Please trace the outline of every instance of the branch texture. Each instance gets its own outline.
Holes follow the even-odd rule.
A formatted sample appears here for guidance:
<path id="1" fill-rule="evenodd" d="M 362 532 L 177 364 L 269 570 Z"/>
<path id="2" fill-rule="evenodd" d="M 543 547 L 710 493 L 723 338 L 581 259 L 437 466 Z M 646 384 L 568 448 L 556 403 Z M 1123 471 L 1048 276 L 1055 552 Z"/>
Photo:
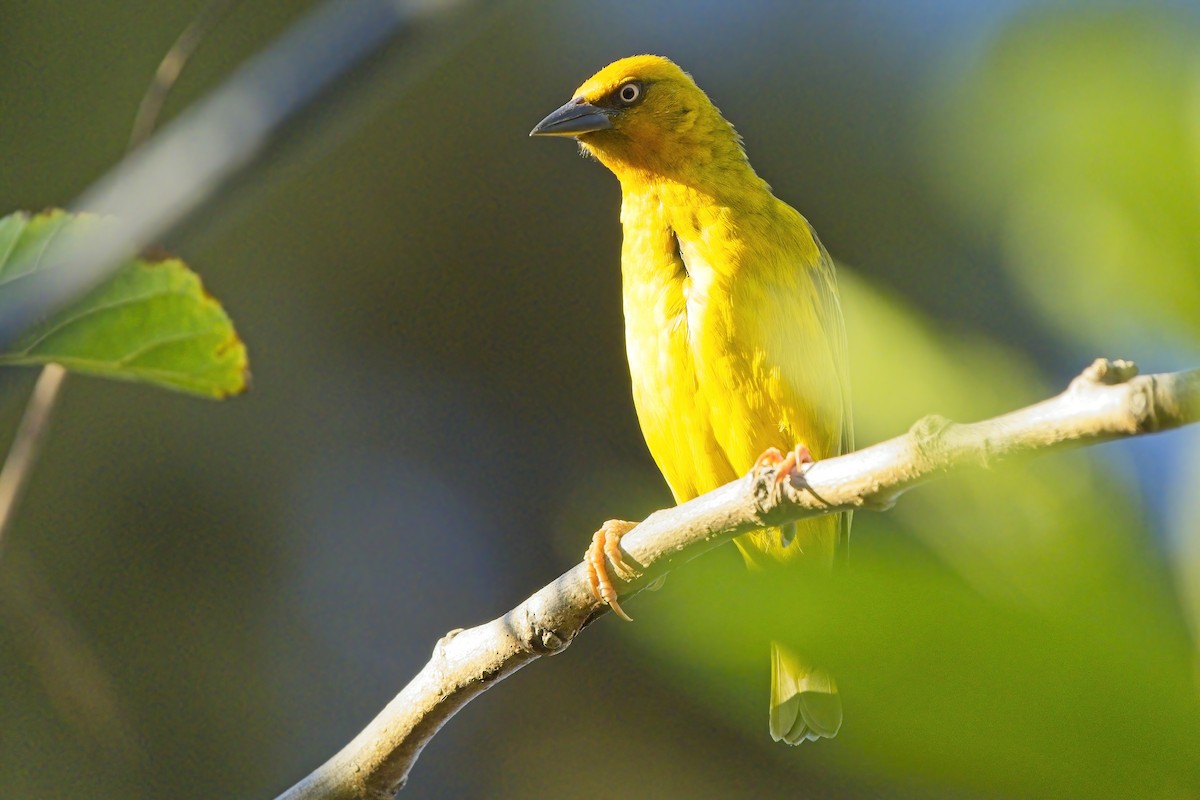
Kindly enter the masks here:
<path id="1" fill-rule="evenodd" d="M 1138 377 L 1133 363 L 1099 359 L 1078 376 L 1062 394 L 1037 404 L 982 422 L 959 424 L 935 415 L 920 420 L 904 435 L 849 454 L 815 463 L 799 477 L 776 486 L 770 469 L 746 476 L 675 508 L 655 512 L 620 540 L 628 564 L 638 566 L 638 579 L 618 586 L 626 597 L 677 566 L 749 530 L 850 509 L 888 509 L 903 492 L 922 482 L 964 467 L 986 467 L 1003 458 L 1157 432 L 1200 421 L 1200 369 Z M 500 618 L 470 629 L 452 631 L 437 643 L 429 662 L 356 738 L 318 769 L 277 800 L 389 798 L 401 788 L 423 747 L 457 711 L 496 683 L 537 658 L 561 652 L 589 622 L 608 610 L 590 592 L 585 565 L 580 563 Z"/>

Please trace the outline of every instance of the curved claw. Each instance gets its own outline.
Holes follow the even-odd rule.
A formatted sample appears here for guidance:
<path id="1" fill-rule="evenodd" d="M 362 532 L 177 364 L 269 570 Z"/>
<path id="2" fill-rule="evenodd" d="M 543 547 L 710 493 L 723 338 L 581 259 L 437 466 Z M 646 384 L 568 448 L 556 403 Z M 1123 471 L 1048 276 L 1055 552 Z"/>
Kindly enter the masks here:
<path id="1" fill-rule="evenodd" d="M 802 476 L 806 466 L 816 462 L 806 445 L 799 444 L 778 463 L 774 484 L 778 485 L 791 476 L 794 471 Z"/>
<path id="2" fill-rule="evenodd" d="M 609 520 L 594 534 L 592 542 L 585 556 L 590 587 L 594 595 L 602 602 L 607 605 L 621 618 L 627 621 L 632 621 L 619 604 L 618 595 L 609 575 L 608 562 L 621 580 L 630 580 L 637 575 L 624 559 L 619 547 L 620 538 L 635 527 L 637 523 L 620 520 Z"/>
<path id="3" fill-rule="evenodd" d="M 771 447 L 764 451 L 755 462 L 754 471 L 756 472 L 766 467 L 771 467 L 775 469 L 774 483 L 775 487 L 795 474 L 802 476 L 806 466 L 816 462 L 805 444 L 797 444 L 794 449 L 785 456 L 776 447 Z"/>

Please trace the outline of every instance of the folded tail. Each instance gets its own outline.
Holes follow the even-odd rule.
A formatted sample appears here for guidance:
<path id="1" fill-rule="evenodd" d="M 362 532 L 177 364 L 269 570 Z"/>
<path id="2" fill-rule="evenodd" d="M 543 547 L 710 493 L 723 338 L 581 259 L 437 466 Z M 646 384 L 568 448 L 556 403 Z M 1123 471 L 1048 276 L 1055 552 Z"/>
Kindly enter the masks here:
<path id="1" fill-rule="evenodd" d="M 791 650 L 776 642 L 772 642 L 772 685 L 770 715 L 770 729 L 773 739 L 795 745 L 806 740 L 814 741 L 820 738 L 831 738 L 837 734 L 843 719 L 841 703 L 833 677 L 823 670 L 809 666 Z"/>

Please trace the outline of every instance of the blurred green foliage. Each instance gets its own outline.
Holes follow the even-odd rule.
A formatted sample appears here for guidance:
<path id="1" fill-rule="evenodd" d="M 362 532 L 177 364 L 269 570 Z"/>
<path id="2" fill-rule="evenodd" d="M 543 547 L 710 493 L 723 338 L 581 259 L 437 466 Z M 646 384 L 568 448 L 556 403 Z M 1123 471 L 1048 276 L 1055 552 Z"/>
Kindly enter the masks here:
<path id="1" fill-rule="evenodd" d="M 1200 53 L 1200 27 L 1193 13 L 1128 7 L 1081 14 L 1066 10 L 1026 13 L 954 74 L 932 113 L 928 144 L 940 155 L 943 185 L 974 226 L 1000 239 L 1006 263 L 1030 299 L 1061 334 L 1118 346 L 1132 339 L 1200 336 Z"/>
<path id="2" fill-rule="evenodd" d="M 0 352 L 0 364 L 23 365 L 60 364 L 68 369 L 104 377 L 136 381 L 219 399 L 246 390 L 248 375 L 247 351 L 219 302 L 203 290 L 199 277 L 177 258 L 137 258 L 124 265 L 102 285 L 29 329 L 5 352 Z M 86 236 L 95 225 L 111 225 L 113 221 L 93 216 L 75 216 L 62 211 L 49 211 L 33 216 L 19 212 L 0 219 L 0 285 L 51 266 L 41 258 L 53 239 L 59 245 L 69 238 Z"/>

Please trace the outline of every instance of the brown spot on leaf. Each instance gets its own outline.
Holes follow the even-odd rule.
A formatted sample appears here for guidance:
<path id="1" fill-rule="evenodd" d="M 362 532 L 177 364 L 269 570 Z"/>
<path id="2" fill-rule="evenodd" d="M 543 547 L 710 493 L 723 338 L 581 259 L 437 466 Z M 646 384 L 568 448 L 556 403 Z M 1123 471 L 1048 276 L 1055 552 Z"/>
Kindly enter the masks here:
<path id="1" fill-rule="evenodd" d="M 139 253 L 139 258 L 150 266 L 155 266 L 167 261 L 176 260 L 175 256 L 160 245 L 148 245 Z"/>

